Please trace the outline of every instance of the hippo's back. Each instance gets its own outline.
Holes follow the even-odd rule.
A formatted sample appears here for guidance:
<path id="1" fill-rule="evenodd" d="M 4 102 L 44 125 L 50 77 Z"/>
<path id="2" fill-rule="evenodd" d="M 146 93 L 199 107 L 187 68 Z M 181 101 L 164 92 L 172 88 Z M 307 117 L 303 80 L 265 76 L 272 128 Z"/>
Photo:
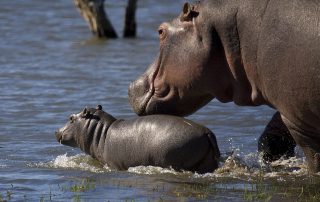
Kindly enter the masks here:
<path id="1" fill-rule="evenodd" d="M 213 147 L 212 142 L 216 143 L 215 137 L 211 131 L 205 127 L 183 118 L 167 115 L 152 115 L 125 121 L 120 120 L 111 125 L 108 131 L 104 152 L 105 158 L 110 166 L 119 169 L 128 169 L 126 168 L 142 165 L 151 165 L 164 167 L 171 166 L 174 168 L 189 170 L 193 170 L 193 168 L 208 152 L 212 151 L 212 158 L 216 152 L 219 157 L 218 146 Z M 214 164 L 212 169 L 216 168 Z"/>

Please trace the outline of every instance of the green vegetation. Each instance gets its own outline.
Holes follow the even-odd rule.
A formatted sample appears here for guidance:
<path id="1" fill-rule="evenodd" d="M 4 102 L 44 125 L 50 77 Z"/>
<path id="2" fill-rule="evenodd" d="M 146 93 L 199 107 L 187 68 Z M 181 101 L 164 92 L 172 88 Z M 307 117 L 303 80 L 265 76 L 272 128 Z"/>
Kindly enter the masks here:
<path id="1" fill-rule="evenodd" d="M 80 183 L 72 184 L 69 186 L 66 185 L 62 187 L 60 187 L 60 190 L 63 191 L 80 192 L 83 192 L 95 189 L 95 185 L 94 181 L 88 178 L 84 178 L 86 179 L 83 179 Z"/>
<path id="2" fill-rule="evenodd" d="M 257 185 L 251 184 L 251 188 L 246 188 L 244 191 L 243 195 L 243 199 L 246 201 L 265 201 L 287 199 L 291 199 L 295 201 L 309 201 L 311 202 L 320 201 L 320 190 L 318 186 L 313 184 L 296 187 L 293 184 L 284 186 L 274 185 Z"/>
<path id="3" fill-rule="evenodd" d="M 275 190 L 270 191 L 268 190 L 268 186 L 266 185 L 259 184 L 255 185 L 251 184 L 251 190 L 246 187 L 245 187 L 243 195 L 244 200 L 247 201 L 270 201 L 276 192 Z"/>
<path id="4" fill-rule="evenodd" d="M 75 192 L 84 192 L 86 191 L 95 189 L 95 185 L 93 181 L 89 179 L 85 179 L 79 184 L 75 184 L 70 187 L 70 191 Z"/>
<path id="5" fill-rule="evenodd" d="M 83 179 L 82 179 L 80 183 L 76 183 L 69 185 L 71 186 L 66 186 L 60 187 L 60 190 L 64 192 L 70 192 L 75 193 L 72 198 L 73 201 L 75 202 L 79 202 L 81 201 L 81 197 L 80 193 L 82 192 L 91 191 L 89 190 L 94 190 L 96 187 L 94 180 L 87 178 Z"/>
<path id="6" fill-rule="evenodd" d="M 250 184 L 246 185 L 244 190 L 243 197 L 244 201 L 265 201 L 287 199 L 291 199 L 294 201 L 306 201 L 311 202 L 320 201 L 320 183 L 318 179 L 317 181 L 318 176 L 314 175 L 304 179 L 294 178 L 287 181 L 282 182 L 274 181 L 273 182 L 269 179 L 264 179 L 261 174 L 257 179 L 252 181 Z"/>

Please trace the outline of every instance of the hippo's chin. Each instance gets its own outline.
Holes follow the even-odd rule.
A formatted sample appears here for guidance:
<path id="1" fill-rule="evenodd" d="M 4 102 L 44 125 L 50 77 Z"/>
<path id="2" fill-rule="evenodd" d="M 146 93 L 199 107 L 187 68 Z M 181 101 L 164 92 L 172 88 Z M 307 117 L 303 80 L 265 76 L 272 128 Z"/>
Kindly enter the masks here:
<path id="1" fill-rule="evenodd" d="M 137 115 L 142 116 L 147 115 L 147 113 L 148 105 L 152 97 L 152 93 L 149 93 L 145 94 L 146 95 L 135 99 L 132 105 L 133 109 L 133 110 Z"/>
<path id="2" fill-rule="evenodd" d="M 147 104 L 142 115 L 162 114 L 180 115 L 181 114 L 177 112 L 175 108 L 170 105 L 171 104 L 162 100 L 154 99 L 156 98 L 151 98 L 149 102 Z"/>
<path id="3" fill-rule="evenodd" d="M 212 100 L 214 98 L 210 95 L 205 95 L 198 98 L 191 98 L 181 99 L 173 94 L 167 94 L 169 95 L 163 98 L 151 97 L 145 108 L 143 112 L 143 115 L 159 114 L 168 114 L 178 116 L 187 116 L 193 113 L 198 110 Z"/>
<path id="4" fill-rule="evenodd" d="M 173 90 L 169 88 L 168 89 L 168 90 L 163 91 L 166 93 L 159 93 L 155 92 L 154 88 L 150 88 L 147 92 L 141 93 L 137 93 L 137 95 L 142 95 L 140 96 L 136 96 L 136 94 L 132 94 L 130 90 L 129 91 L 129 101 L 131 104 L 135 113 L 140 116 L 155 114 L 166 114 L 166 112 L 170 112 L 173 110 L 171 106 L 176 100 L 177 102 L 176 95 L 177 93 Z M 146 91 L 145 88 L 144 91 Z"/>

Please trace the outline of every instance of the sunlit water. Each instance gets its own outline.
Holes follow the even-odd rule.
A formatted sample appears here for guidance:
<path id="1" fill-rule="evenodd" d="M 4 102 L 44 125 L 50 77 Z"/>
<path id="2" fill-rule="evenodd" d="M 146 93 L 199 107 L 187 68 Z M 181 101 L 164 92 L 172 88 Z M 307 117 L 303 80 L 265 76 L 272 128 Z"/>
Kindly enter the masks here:
<path id="1" fill-rule="evenodd" d="M 127 102 L 127 88 L 130 82 L 143 72 L 155 57 L 158 47 L 157 27 L 162 21 L 169 20 L 180 12 L 183 1 L 139 1 L 137 14 L 138 22 L 138 37 L 134 39 L 100 40 L 92 37 L 86 24 L 80 16 L 71 1 L 59 0 L 52 1 L 34 0 L 25 1 L 17 0 L 1 0 L 0 5 L 0 127 L 0 200 L 23 201 L 64 201 L 73 200 L 77 201 L 160 200 L 172 201 L 181 200 L 203 200 L 236 201 L 249 200 L 247 190 L 258 190 L 257 184 L 262 183 L 268 187 L 275 186 L 283 188 L 294 182 L 296 185 L 319 184 L 318 175 L 310 176 L 306 169 L 302 152 L 297 149 L 297 156 L 288 160 L 280 160 L 270 165 L 263 164 L 257 152 L 257 139 L 274 112 L 269 107 L 238 107 L 233 104 L 224 104 L 214 101 L 188 118 L 207 126 L 216 134 L 222 157 L 219 168 L 215 172 L 202 175 L 188 172 L 177 172 L 173 170 L 154 167 L 139 167 L 131 168 L 127 171 L 116 171 L 103 166 L 77 149 L 60 145 L 55 140 L 54 131 L 65 123 L 69 115 L 80 111 L 83 107 L 101 104 L 106 111 L 118 118 L 131 118 L 135 116 Z M 120 36 L 123 28 L 123 17 L 126 1 L 108 1 L 106 5 L 108 14 Z M 290 195 L 278 195 L 272 197 L 273 200 L 290 198 Z"/>

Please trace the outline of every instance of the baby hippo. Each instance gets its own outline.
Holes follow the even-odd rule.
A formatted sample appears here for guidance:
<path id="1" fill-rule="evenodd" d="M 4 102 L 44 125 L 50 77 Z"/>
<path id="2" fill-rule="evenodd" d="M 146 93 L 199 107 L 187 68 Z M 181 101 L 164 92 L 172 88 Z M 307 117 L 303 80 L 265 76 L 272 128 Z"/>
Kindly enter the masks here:
<path id="1" fill-rule="evenodd" d="M 184 170 L 202 173 L 213 172 L 218 166 L 218 161 L 220 153 L 215 136 L 209 129 L 184 118 L 167 115 L 151 115 L 129 120 L 118 120 L 102 110 L 102 108 L 99 104 L 96 109 L 92 108 L 86 108 L 80 113 L 71 115 L 67 124 L 56 132 L 57 141 L 62 144 L 74 147 L 79 147 L 81 150 L 90 155 L 104 165 L 106 164 L 113 169 L 126 170 L 130 167 L 141 166 L 157 166 L 166 168 L 171 167 L 177 170 Z"/>

